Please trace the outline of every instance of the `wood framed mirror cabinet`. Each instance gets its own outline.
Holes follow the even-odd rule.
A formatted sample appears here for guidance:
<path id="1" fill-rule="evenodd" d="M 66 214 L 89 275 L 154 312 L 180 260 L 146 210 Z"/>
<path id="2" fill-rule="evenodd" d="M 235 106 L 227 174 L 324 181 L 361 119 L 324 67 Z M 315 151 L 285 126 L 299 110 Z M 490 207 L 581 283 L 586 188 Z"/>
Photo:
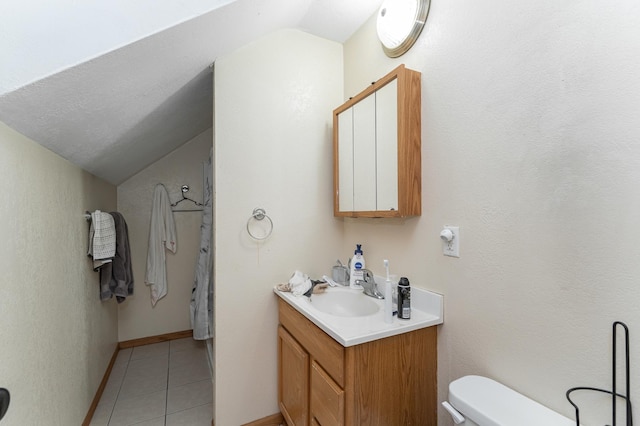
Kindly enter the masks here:
<path id="1" fill-rule="evenodd" d="M 334 196 L 334 217 L 396 217 L 419 216 L 421 212 L 421 74 L 402 64 L 333 111 Z"/>

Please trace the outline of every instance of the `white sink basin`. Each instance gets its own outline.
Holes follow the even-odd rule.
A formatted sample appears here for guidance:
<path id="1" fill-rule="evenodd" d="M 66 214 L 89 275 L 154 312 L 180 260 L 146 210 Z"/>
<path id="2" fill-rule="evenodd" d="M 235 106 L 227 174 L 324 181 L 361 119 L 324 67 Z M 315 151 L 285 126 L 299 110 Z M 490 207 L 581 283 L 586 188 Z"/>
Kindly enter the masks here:
<path id="1" fill-rule="evenodd" d="M 330 291 L 319 294 L 313 294 L 310 299 L 310 304 L 316 309 L 327 314 L 344 317 L 357 317 L 373 315 L 379 311 L 380 307 L 372 298 L 363 294 L 362 291 Z"/>
<path id="2" fill-rule="evenodd" d="M 443 323 L 443 296 L 415 286 L 411 290 L 411 318 L 407 320 L 399 319 L 394 316 L 391 324 L 385 322 L 383 300 L 378 300 L 363 294 L 361 290 L 350 289 L 349 287 L 338 286 L 328 288 L 325 293 L 312 295 L 311 298 L 304 296 L 296 296 L 289 292 L 283 292 L 273 288 L 276 295 L 328 334 L 344 347 L 348 347 Z M 384 283 L 384 278 L 376 277 L 376 281 Z"/>

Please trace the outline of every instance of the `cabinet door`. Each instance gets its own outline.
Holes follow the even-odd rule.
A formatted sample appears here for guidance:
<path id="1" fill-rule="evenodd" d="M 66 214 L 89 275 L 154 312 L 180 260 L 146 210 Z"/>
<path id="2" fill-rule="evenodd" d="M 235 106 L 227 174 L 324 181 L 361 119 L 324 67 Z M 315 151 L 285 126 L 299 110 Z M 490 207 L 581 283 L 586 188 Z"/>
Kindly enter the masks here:
<path id="1" fill-rule="evenodd" d="M 353 198 L 354 196 L 353 207 L 354 211 L 376 211 L 376 128 L 375 124 L 376 114 L 375 95 L 370 95 L 353 106 Z"/>
<path id="2" fill-rule="evenodd" d="M 381 211 L 398 210 L 398 111 L 397 78 L 375 92 L 376 102 L 376 118 L 375 122 L 376 134 L 376 210 Z"/>
<path id="3" fill-rule="evenodd" d="M 345 212 L 354 211 L 354 168 L 353 164 L 354 160 L 353 145 L 353 109 L 349 108 L 338 115 L 338 156 L 339 160 L 338 165 L 339 186 L 338 191 L 338 201 L 339 211 Z"/>
<path id="4" fill-rule="evenodd" d="M 344 426 L 344 392 L 314 360 L 311 367 L 311 390 L 310 405 L 312 424 L 323 426 Z"/>
<path id="5" fill-rule="evenodd" d="M 308 423 L 309 413 L 308 409 L 309 369 L 309 355 L 287 331 L 281 326 L 278 327 L 278 352 L 279 382 L 278 395 L 280 410 L 289 426 L 306 426 Z"/>

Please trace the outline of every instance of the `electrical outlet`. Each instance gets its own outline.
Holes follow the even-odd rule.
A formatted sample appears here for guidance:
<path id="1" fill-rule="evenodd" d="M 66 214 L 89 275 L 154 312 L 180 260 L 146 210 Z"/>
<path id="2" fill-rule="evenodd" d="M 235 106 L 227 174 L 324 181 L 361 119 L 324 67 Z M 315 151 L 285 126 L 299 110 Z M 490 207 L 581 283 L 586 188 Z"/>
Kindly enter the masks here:
<path id="1" fill-rule="evenodd" d="M 460 236 L 459 227 L 455 226 L 445 226 L 443 232 L 442 230 L 441 236 L 443 247 L 443 254 L 446 256 L 456 257 L 460 257 L 459 253 L 460 245 Z"/>

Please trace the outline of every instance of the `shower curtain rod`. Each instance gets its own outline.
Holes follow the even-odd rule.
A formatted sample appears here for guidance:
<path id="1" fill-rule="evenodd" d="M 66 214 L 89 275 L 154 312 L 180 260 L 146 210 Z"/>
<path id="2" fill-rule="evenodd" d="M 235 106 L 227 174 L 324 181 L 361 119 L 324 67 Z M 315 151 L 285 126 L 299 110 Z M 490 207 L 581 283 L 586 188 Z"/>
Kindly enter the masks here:
<path id="1" fill-rule="evenodd" d="M 176 210 L 172 209 L 173 212 L 190 212 L 203 211 L 203 209 L 201 208 L 199 209 L 182 209 Z"/>
<path id="2" fill-rule="evenodd" d="M 201 208 L 199 209 L 184 209 L 176 210 L 172 209 L 173 212 L 192 212 L 203 211 L 203 209 Z M 86 212 L 83 216 L 87 221 L 91 221 L 91 214 L 87 213 Z"/>

